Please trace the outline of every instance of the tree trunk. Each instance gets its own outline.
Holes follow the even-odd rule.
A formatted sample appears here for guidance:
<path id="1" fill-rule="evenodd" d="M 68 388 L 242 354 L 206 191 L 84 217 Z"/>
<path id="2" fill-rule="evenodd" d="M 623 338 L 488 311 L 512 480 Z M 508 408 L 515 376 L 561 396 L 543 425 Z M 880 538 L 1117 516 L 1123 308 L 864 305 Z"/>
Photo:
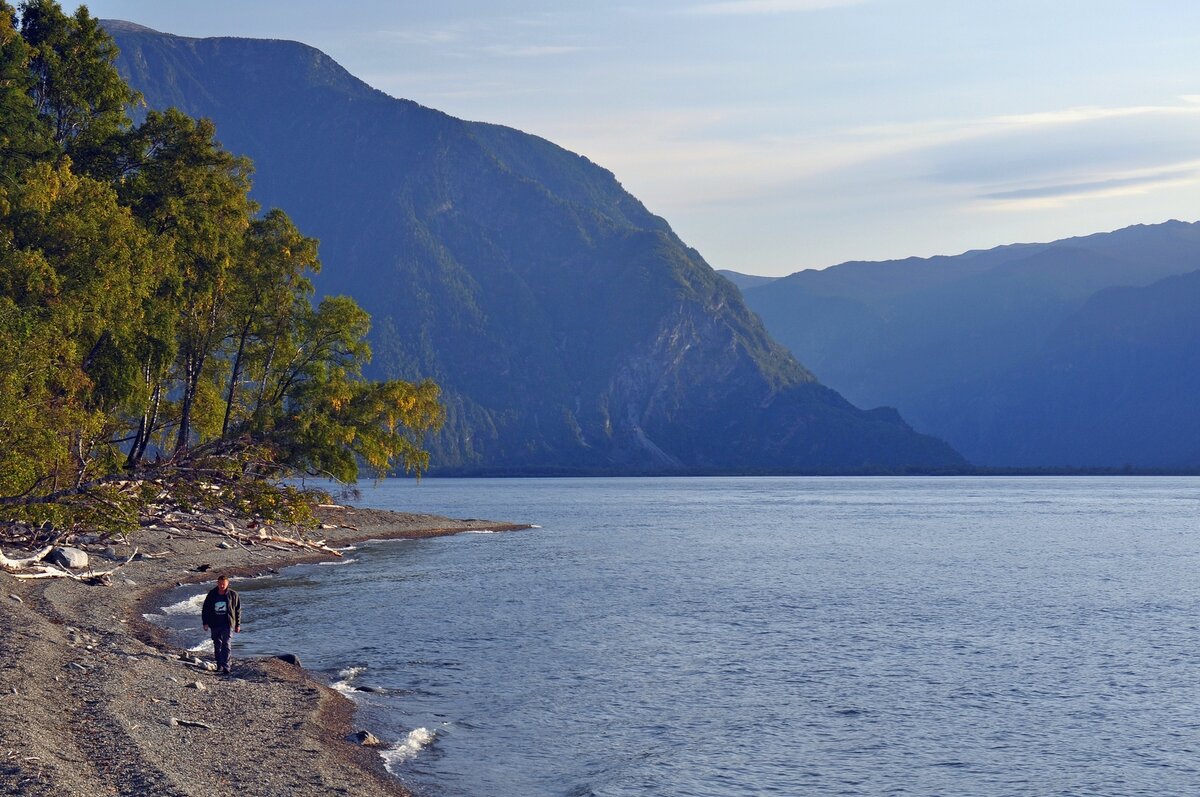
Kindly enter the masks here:
<path id="1" fill-rule="evenodd" d="M 198 379 L 197 374 L 199 370 L 194 356 L 189 353 L 185 358 L 183 393 L 181 399 L 179 425 L 176 441 L 175 453 L 186 451 L 190 444 L 191 421 L 192 408 Z"/>
<path id="2" fill-rule="evenodd" d="M 240 333 L 239 345 L 232 366 L 226 405 L 222 427 L 221 436 L 225 437 L 228 431 L 237 384 L 240 377 L 241 365 L 252 319 L 248 318 Z"/>
<path id="3" fill-rule="evenodd" d="M 161 381 L 156 380 L 153 389 L 149 406 L 141 419 L 135 440 L 127 459 L 126 467 L 131 470 L 136 468 L 141 462 L 155 427 L 161 402 Z"/>

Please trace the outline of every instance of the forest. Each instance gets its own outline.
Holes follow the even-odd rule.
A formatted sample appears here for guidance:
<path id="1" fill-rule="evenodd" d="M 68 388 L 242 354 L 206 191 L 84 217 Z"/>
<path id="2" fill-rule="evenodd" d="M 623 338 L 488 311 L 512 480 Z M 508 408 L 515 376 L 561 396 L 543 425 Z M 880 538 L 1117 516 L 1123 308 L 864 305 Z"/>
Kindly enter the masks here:
<path id="1" fill-rule="evenodd" d="M 316 299 L 310 277 L 320 269 L 317 241 L 301 232 L 282 209 L 261 209 L 251 198 L 252 163 L 222 148 L 213 123 L 172 110 L 150 112 L 115 70 L 116 45 L 85 7 L 69 15 L 53 0 L 31 0 L 15 7 L 0 0 L 0 371 L 0 518 L 12 538 L 21 530 L 131 529 L 150 511 L 171 507 L 223 506 L 255 518 L 305 520 L 310 497 L 288 478 L 312 474 L 349 484 L 365 473 L 422 472 L 430 465 L 423 438 L 445 419 L 436 383 L 366 380 L 361 371 L 372 355 L 366 341 L 370 318 L 352 299 L 338 295 Z"/>

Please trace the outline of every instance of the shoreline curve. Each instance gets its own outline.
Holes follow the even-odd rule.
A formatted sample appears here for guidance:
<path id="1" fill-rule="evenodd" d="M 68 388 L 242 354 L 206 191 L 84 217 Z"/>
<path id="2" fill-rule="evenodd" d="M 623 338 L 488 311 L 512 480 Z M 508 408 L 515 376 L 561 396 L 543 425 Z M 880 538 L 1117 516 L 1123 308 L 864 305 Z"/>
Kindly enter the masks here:
<path id="1" fill-rule="evenodd" d="M 397 778 L 387 772 L 378 748 L 361 747 L 345 738 L 356 729 L 354 701 L 298 668 L 275 659 L 240 659 L 231 679 L 187 664 L 167 642 L 166 630 L 142 616 L 159 608 L 163 594 L 184 584 L 210 582 L 217 570 L 241 578 L 295 565 L 332 560 L 331 554 L 253 545 L 219 549 L 220 536 L 169 528 L 136 531 L 129 548 L 114 546 L 122 561 L 135 546 L 154 557 L 137 559 L 116 573 L 113 587 L 96 587 L 65 579 L 25 581 L 3 578 L 0 602 L 0 794 L 75 796 L 148 794 L 187 797 L 230 791 L 250 797 L 286 794 L 412 797 Z M 336 547 L 372 540 L 434 538 L 478 530 L 517 531 L 534 526 L 353 507 L 324 506 L 315 510 L 322 526 L 318 534 Z M 106 562 L 95 546 L 90 556 Z"/>

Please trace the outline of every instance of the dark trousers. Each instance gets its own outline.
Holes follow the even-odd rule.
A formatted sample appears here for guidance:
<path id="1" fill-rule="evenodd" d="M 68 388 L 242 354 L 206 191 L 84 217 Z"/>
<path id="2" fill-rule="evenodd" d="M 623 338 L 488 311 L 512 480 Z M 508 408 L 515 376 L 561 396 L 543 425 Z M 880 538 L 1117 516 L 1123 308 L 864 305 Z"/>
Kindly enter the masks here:
<path id="1" fill-rule="evenodd" d="M 230 625 L 226 624 L 215 624 L 210 626 L 211 636 L 214 646 L 214 650 L 216 662 L 219 669 L 224 669 L 229 666 L 230 650 L 230 644 L 232 629 Z"/>

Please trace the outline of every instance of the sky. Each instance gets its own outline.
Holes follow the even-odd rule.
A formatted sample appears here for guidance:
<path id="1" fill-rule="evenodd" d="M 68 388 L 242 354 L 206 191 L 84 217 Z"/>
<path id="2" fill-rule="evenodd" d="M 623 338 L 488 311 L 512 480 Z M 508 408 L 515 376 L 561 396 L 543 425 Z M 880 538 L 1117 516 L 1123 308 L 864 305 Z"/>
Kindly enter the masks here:
<path id="1" fill-rule="evenodd" d="M 1165 0 L 663 0 L 653 3 L 564 0 L 341 0 L 335 3 L 306 0 L 92 0 L 90 12 L 185 36 L 241 36 L 298 40 L 319 48 L 373 87 L 465 119 L 504 124 L 544 137 L 603 166 L 714 266 L 752 274 L 781 275 L 847 261 L 951 254 L 1015 242 L 1047 241 L 1143 223 L 1200 219 L 1200 2 Z"/>

